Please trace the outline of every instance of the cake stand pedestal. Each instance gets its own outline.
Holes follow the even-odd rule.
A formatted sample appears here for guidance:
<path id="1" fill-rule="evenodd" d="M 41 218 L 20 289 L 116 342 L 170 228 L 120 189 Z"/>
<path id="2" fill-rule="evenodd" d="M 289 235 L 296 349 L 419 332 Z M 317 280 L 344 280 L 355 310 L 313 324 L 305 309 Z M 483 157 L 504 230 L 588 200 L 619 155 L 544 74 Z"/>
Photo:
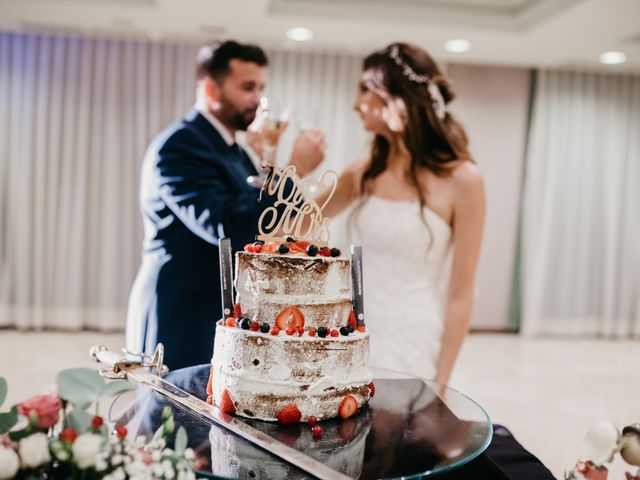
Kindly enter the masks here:
<path id="1" fill-rule="evenodd" d="M 463 466 L 481 454 L 489 445 L 492 435 L 491 420 L 483 408 L 466 395 L 441 385 L 402 373 L 373 367 L 376 392 L 369 404 L 348 420 L 338 418 L 319 423 L 324 430 L 320 438 L 313 438 L 308 424 L 288 426 L 246 419 L 252 426 L 351 477 L 360 479 L 387 478 L 417 479 L 434 476 Z M 167 404 L 173 408 L 176 426 L 183 426 L 187 429 L 190 447 L 194 449 L 198 458 L 197 475 L 202 478 L 281 478 L 292 479 L 313 478 L 306 473 L 200 417 L 145 387 L 141 386 L 117 398 L 110 405 L 109 420 L 126 423 L 131 435 L 150 434 L 161 424 L 161 411 Z M 195 396 L 204 398 L 210 365 L 202 365 L 172 372 L 163 378 Z"/>

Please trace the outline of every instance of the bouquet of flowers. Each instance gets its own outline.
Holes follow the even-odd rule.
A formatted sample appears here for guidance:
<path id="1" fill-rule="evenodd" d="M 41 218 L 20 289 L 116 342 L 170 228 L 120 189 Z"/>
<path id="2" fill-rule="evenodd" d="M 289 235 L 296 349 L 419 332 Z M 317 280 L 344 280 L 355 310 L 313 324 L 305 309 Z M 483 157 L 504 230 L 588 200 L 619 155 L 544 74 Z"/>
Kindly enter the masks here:
<path id="1" fill-rule="evenodd" d="M 0 479 L 50 480 L 76 478 L 87 480 L 99 479 L 120 480 L 174 479 L 183 480 L 196 478 L 191 469 L 194 453 L 187 446 L 187 435 L 183 426 L 176 430 L 171 408 L 166 407 L 162 414 L 162 424 L 149 442 L 143 435 L 134 439 L 129 436 L 126 427 L 122 425 L 108 425 L 97 411 L 99 401 L 133 388 L 127 381 L 106 382 L 96 371 L 81 368 L 62 371 L 57 378 L 57 393 L 33 397 L 12 407 L 8 412 L 0 413 Z M 0 408 L 6 399 L 7 381 L 0 376 Z M 167 441 L 175 433 L 174 449 L 167 448 Z M 92 406 L 96 409 L 93 414 L 86 410 Z"/>

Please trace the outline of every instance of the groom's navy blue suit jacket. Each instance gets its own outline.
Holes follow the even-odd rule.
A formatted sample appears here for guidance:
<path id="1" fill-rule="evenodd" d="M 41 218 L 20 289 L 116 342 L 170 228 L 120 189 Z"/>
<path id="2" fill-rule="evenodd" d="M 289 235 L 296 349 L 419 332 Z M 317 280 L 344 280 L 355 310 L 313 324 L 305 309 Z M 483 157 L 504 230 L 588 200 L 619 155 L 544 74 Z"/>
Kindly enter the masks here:
<path id="1" fill-rule="evenodd" d="M 209 362 L 212 354 L 215 323 L 222 316 L 218 243 L 220 238 L 231 237 L 234 252 L 255 239 L 259 215 L 273 201 L 268 197 L 258 204 L 258 190 L 247 183 L 247 177 L 257 173 L 247 154 L 235 145 L 229 146 L 210 122 L 194 109 L 185 118 L 172 124 L 153 141 L 146 152 L 142 168 L 140 200 L 144 227 L 144 239 L 141 266 L 130 294 L 127 324 L 127 348 L 151 353 L 158 341 L 165 345 L 165 363 L 172 369 Z"/>

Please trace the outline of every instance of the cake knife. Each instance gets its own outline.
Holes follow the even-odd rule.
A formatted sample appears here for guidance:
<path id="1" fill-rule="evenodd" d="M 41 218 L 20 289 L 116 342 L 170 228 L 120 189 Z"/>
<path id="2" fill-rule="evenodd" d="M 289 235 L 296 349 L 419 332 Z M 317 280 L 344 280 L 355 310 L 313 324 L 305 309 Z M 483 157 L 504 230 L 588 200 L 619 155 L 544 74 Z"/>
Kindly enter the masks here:
<path id="1" fill-rule="evenodd" d="M 357 327 L 365 327 L 364 316 L 364 306 L 363 283 L 362 258 L 362 247 L 351 245 L 351 270 L 353 290 L 353 309 L 356 316 Z"/>
<path id="2" fill-rule="evenodd" d="M 342 473 L 337 471 L 297 450 L 290 447 L 259 430 L 243 422 L 237 418 L 222 412 L 215 406 L 190 394 L 167 381 L 151 370 L 155 367 L 158 372 L 165 371 L 162 365 L 162 355 L 154 354 L 154 359 L 160 357 L 156 364 L 153 360 L 150 365 L 137 360 L 131 360 L 117 353 L 110 351 L 104 346 L 93 346 L 90 352 L 92 358 L 96 361 L 109 367 L 99 373 L 108 378 L 119 378 L 139 383 L 148 387 L 199 416 L 211 421 L 217 425 L 249 441 L 255 445 L 322 480 L 347 480 L 351 478 Z"/>
<path id="3" fill-rule="evenodd" d="M 225 319 L 233 314 L 233 284 L 232 261 L 232 253 L 231 240 L 225 237 L 220 240 L 219 245 L 220 271 L 220 277 L 222 301 L 222 319 Z"/>

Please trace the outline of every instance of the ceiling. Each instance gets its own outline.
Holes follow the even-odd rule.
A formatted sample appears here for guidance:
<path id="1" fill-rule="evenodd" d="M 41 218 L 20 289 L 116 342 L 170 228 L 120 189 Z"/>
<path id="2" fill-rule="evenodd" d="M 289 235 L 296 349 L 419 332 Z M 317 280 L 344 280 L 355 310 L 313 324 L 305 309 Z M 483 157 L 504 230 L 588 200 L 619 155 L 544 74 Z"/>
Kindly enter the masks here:
<path id="1" fill-rule="evenodd" d="M 260 43 L 264 47 L 344 52 L 362 54 L 399 40 L 417 43 L 443 61 L 541 67 L 568 67 L 640 72 L 640 0 L 267 0 L 0 0 L 0 29 L 4 30 L 137 37 L 173 42 L 203 43 L 218 38 L 232 38 Z M 304 43 L 289 42 L 285 36 L 286 28 L 305 25 L 314 31 L 314 40 Z M 629 60 L 623 65 L 603 66 L 598 64 L 598 54 L 610 50 L 622 50 Z M 453 55 L 444 50 L 443 42 L 451 38 L 464 38 L 472 42 L 471 51 Z"/>

